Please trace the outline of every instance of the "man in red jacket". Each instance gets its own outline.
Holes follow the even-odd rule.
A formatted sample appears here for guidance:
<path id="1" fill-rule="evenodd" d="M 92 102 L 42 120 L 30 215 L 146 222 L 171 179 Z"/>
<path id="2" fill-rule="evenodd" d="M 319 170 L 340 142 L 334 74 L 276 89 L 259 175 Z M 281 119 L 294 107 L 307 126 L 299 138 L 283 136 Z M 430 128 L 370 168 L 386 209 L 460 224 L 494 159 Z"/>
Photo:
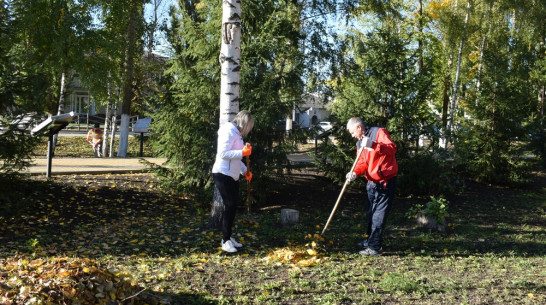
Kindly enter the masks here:
<path id="1" fill-rule="evenodd" d="M 395 156 L 396 152 L 396 145 L 391 139 L 388 131 L 384 128 L 366 126 L 360 118 L 354 117 L 348 121 L 347 126 L 348 130 L 354 138 L 358 139 L 357 146 L 357 156 L 359 150 L 363 149 L 353 171 L 346 174 L 346 179 L 350 182 L 363 175 L 367 180 L 367 199 L 368 203 L 367 208 L 367 238 L 360 245 L 364 247 L 360 254 L 368 256 L 376 256 L 381 254 L 383 239 L 383 234 L 386 218 L 393 200 L 396 186 L 396 175 L 398 171 L 398 167 Z"/>

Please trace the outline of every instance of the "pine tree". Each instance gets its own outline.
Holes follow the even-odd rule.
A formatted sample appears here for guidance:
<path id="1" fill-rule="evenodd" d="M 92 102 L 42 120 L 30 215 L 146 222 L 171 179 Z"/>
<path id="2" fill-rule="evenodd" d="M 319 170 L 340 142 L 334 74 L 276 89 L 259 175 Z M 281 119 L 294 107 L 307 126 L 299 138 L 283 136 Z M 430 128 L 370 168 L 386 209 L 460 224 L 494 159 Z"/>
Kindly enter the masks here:
<path id="1" fill-rule="evenodd" d="M 155 147 L 168 157 L 172 169 L 165 169 L 163 182 L 169 187 L 185 193 L 200 193 L 209 198 L 212 188 L 211 170 L 215 155 L 215 147 L 220 115 L 220 85 L 221 71 L 218 64 L 221 39 L 221 10 L 218 1 L 202 1 L 198 3 L 183 1 L 179 11 L 173 11 L 173 22 L 169 36 L 176 52 L 167 73 L 170 91 L 159 103 L 159 111 L 153 114 L 153 128 L 158 132 L 154 140 Z M 285 169 L 290 167 L 286 155 L 293 147 L 294 142 L 286 139 L 283 131 L 276 131 L 276 122 L 291 112 L 295 100 L 299 100 L 303 90 L 302 76 L 304 69 L 302 52 L 299 48 L 305 36 L 301 28 L 303 9 L 291 1 L 259 1 L 243 3 L 242 19 L 239 108 L 251 111 L 257 121 L 247 141 L 253 144 L 252 164 L 254 200 L 260 201 L 268 184 L 266 178 L 283 174 Z"/>

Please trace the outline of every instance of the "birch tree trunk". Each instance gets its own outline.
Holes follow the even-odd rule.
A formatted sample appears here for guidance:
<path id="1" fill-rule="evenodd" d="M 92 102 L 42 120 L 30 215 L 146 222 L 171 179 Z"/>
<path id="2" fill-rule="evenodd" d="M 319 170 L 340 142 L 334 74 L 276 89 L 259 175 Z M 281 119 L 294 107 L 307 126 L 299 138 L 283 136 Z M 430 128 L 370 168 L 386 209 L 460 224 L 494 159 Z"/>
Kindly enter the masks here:
<path id="1" fill-rule="evenodd" d="M 109 157 L 113 157 L 114 155 L 114 147 L 115 137 L 117 126 L 116 127 L 117 121 L 116 123 L 117 117 L 116 110 L 117 109 L 113 108 L 113 112 L 111 120 L 112 129 L 111 134 L 110 144 L 109 153 Z"/>
<path id="2" fill-rule="evenodd" d="M 418 26 L 419 35 L 418 44 L 418 73 L 422 75 L 423 69 L 423 4 L 422 0 L 418 0 L 418 17 L 419 15 Z"/>
<path id="3" fill-rule="evenodd" d="M 119 127 L 120 130 L 119 141 L 117 157 L 121 157 L 125 158 L 127 153 L 128 146 L 129 124 L 130 116 L 126 113 L 122 113 L 121 116 L 121 121 Z"/>
<path id="4" fill-rule="evenodd" d="M 108 136 L 110 116 L 110 107 L 111 109 L 110 97 L 106 106 L 106 110 L 104 128 L 103 138 L 102 153 L 102 157 L 106 159 L 107 155 L 106 153 L 108 150 Z"/>
<path id="5" fill-rule="evenodd" d="M 219 56 L 219 60 L 221 65 L 221 81 L 220 104 L 220 125 L 227 122 L 231 121 L 239 111 L 239 90 L 240 72 L 241 16 L 241 4 L 240 0 L 223 0 L 222 32 L 221 51 Z"/>
<path id="6" fill-rule="evenodd" d="M 57 115 L 64 113 L 65 106 L 66 86 L 66 74 L 63 70 L 61 77 L 60 95 L 59 102 L 58 110 Z"/>
<path id="7" fill-rule="evenodd" d="M 446 129 L 448 137 L 448 141 L 452 140 L 451 139 L 451 134 L 454 118 L 455 105 L 457 97 L 457 92 L 459 84 L 460 76 L 460 69 L 462 60 L 462 56 L 468 22 L 470 10 L 470 1 L 468 1 L 467 6 L 467 10 L 462 34 L 459 49 L 457 63 L 457 68 L 452 98 L 450 108 L 450 115 L 449 119 L 447 123 L 447 127 Z"/>
<path id="8" fill-rule="evenodd" d="M 240 54 L 241 36 L 241 0 L 223 0 L 222 24 L 221 33 L 222 37 L 221 42 L 221 49 L 219 57 L 221 68 L 220 114 L 220 126 L 225 123 L 231 121 L 239 111 Z M 222 223 L 224 208 L 222 199 L 218 190 L 215 185 L 211 213 L 211 218 L 207 227 L 220 227 Z"/>
<path id="9" fill-rule="evenodd" d="M 478 62 L 478 73 L 477 80 L 476 91 L 479 96 L 480 93 L 481 84 L 483 65 L 483 58 L 485 45 L 486 43 L 487 35 L 486 33 L 482 39 L 482 41 L 480 47 L 480 52 Z M 477 105 L 477 99 L 476 101 L 476 107 Z"/>
<path id="10" fill-rule="evenodd" d="M 136 17 L 137 4 L 133 3 L 131 8 L 129 24 L 127 32 L 128 45 L 126 53 L 125 78 L 123 92 L 123 99 L 121 113 L 120 133 L 117 157 L 126 157 L 128 145 L 129 123 L 129 119 L 131 103 L 135 96 L 133 88 L 134 76 L 134 61 L 136 45 L 136 23 L 137 15 Z"/>
<path id="11" fill-rule="evenodd" d="M 546 97 L 546 88 L 544 84 L 545 80 L 543 78 L 541 87 L 539 84 L 538 101 L 538 115 L 540 131 L 538 135 L 540 139 L 539 141 L 540 149 L 540 153 L 543 161 L 542 163 L 546 168 L 546 128 L 544 116 L 544 112 Z M 541 23 L 542 25 L 540 33 L 540 46 L 539 50 L 542 54 L 546 54 L 546 23 Z M 539 57 L 543 59 L 545 57 Z"/>
<path id="12" fill-rule="evenodd" d="M 60 93 L 59 104 L 58 108 L 57 115 L 64 113 L 65 106 L 66 86 L 66 74 L 64 70 L 63 71 L 61 75 Z M 53 143 L 52 151 L 52 155 L 54 155 L 55 147 L 57 142 L 57 138 L 58 134 L 54 134 L 52 143 Z"/>

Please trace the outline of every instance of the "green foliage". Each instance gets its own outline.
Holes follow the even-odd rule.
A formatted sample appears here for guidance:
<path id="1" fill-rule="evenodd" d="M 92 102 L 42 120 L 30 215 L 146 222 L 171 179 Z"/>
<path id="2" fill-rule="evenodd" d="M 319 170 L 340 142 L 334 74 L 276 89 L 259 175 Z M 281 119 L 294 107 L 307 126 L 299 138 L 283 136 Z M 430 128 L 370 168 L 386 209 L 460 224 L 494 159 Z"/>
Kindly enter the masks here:
<path id="1" fill-rule="evenodd" d="M 24 29 L 19 18 L 15 18 L 16 15 L 13 9 L 14 2 L 8 5 L 4 0 L 0 8 L 0 18 L 2 21 L 0 25 L 0 115 L 16 116 L 17 114 L 34 111 L 41 112 L 45 107 L 47 102 L 49 81 L 47 75 L 47 69 L 36 64 L 28 53 L 33 49 L 31 45 L 24 45 L 21 40 L 21 33 Z"/>
<path id="2" fill-rule="evenodd" d="M 529 162 L 531 152 L 541 157 L 546 150 L 542 109 L 544 101 L 540 97 L 544 89 L 544 45 L 536 42 L 544 40 L 544 22 L 537 22 L 537 17 L 545 11 L 543 6 L 516 5 L 508 1 L 494 2 L 472 2 L 471 9 L 467 10 L 467 3 L 432 2 L 424 5 L 423 15 L 399 14 L 400 11 L 412 11 L 405 3 L 394 1 L 388 4 L 366 3 L 357 9 L 353 21 L 363 20 L 365 31 L 355 30 L 343 40 L 345 56 L 339 69 L 340 74 L 335 83 L 336 100 L 332 108 L 336 116 L 343 122 L 352 116 L 361 116 L 368 124 L 386 127 L 397 144 L 400 169 L 400 187 L 404 194 L 435 194 L 453 191 L 450 181 L 455 175 L 455 171 L 477 181 L 499 184 L 519 185 L 526 182 L 533 162 Z M 417 146 L 419 135 L 429 135 L 432 141 L 429 150 L 435 151 L 436 139 L 444 133 L 439 128 L 441 119 L 444 127 L 449 114 L 455 76 L 460 78 L 457 98 L 455 102 L 453 141 L 447 153 L 441 152 L 433 158 Z M 459 44 L 463 46 L 461 68 L 457 69 L 457 52 Z M 344 164 L 334 152 L 327 151 L 334 154 L 329 164 Z M 470 19 L 464 36 L 461 31 L 467 13 Z M 344 171 L 321 166 L 339 175 Z M 436 186 L 427 191 L 429 180 Z M 447 166 L 447 158 L 455 160 Z M 419 176 L 422 171 L 427 177 Z"/>
<path id="3" fill-rule="evenodd" d="M 414 219 L 418 213 L 422 213 L 424 215 L 435 219 L 436 223 L 442 223 L 445 217 L 449 215 L 448 208 L 448 201 L 441 195 L 437 197 L 433 196 L 430 196 L 430 199 L 425 205 L 421 204 L 416 204 L 408 211 L 407 215 L 409 219 Z"/>
<path id="4" fill-rule="evenodd" d="M 435 194 L 451 188 L 452 184 L 446 182 L 454 176 L 451 171 L 437 171 L 441 168 L 446 168 L 440 159 L 433 159 L 428 152 L 411 154 L 410 150 L 414 148 L 420 135 L 426 134 L 434 137 L 436 120 L 427 106 L 426 101 L 432 93 L 432 57 L 411 49 L 411 35 L 409 28 L 399 31 L 398 23 L 406 22 L 400 16 L 396 17 L 391 16 L 367 33 L 355 32 L 345 39 L 347 46 L 347 62 L 342 66 L 346 67 L 336 88 L 336 99 L 332 107 L 333 114 L 342 122 L 346 122 L 350 117 L 359 116 L 369 125 L 386 127 L 397 145 L 400 175 L 397 190 L 404 195 L 413 195 Z M 345 174 L 351 166 L 354 152 L 354 141 L 344 129 L 337 134 L 338 146 L 324 143 L 321 148 L 324 158 L 316 159 L 318 168 L 334 180 L 343 181 Z M 427 69 L 420 71 L 416 68 L 418 58 L 422 58 L 423 64 Z M 443 176 L 438 180 L 438 173 Z M 349 158 L 345 152 L 349 152 Z"/>
<path id="5" fill-rule="evenodd" d="M 511 37 L 508 22 L 499 20 L 496 28 L 491 30 L 493 41 L 484 48 L 483 70 L 493 72 L 482 75 L 480 91 L 467 97 L 469 101 L 465 106 L 467 112 L 472 119 L 459 119 L 459 129 L 454 131 L 457 138 L 455 145 L 457 167 L 471 178 L 481 182 L 509 185 L 514 185 L 528 182 L 528 165 L 524 158 L 526 151 L 520 140 L 526 138 L 524 124 L 534 111 L 532 107 L 536 98 L 529 81 L 532 61 L 523 37 L 516 35 Z"/>
<path id="6" fill-rule="evenodd" d="M 160 173 L 162 184 L 168 188 L 181 193 L 201 193 L 210 186 L 211 180 L 210 172 L 215 155 L 214 139 L 218 124 L 218 106 L 220 87 L 220 78 L 218 65 L 219 43 L 220 27 L 219 18 L 221 10 L 210 2 L 201 2 L 200 8 L 192 6 L 182 7 L 178 17 L 174 16 L 172 29 L 169 35 L 176 53 L 175 58 L 169 63 L 164 86 L 170 90 L 156 98 L 155 107 L 162 110 L 151 113 L 153 119 L 151 128 L 157 132 L 152 138 L 154 148 L 163 156 L 168 158 L 169 168 L 163 168 Z M 208 22 L 202 20 L 213 20 Z"/>
<path id="7" fill-rule="evenodd" d="M 526 153 L 523 146 L 507 135 L 503 136 L 500 132 L 497 133 L 488 126 L 476 125 L 472 124 L 470 128 L 463 133 L 459 134 L 457 144 L 455 148 L 456 152 L 455 165 L 456 170 L 471 179 L 480 182 L 516 186 L 529 182 L 529 169 L 530 161 L 523 158 Z"/>
<path id="8" fill-rule="evenodd" d="M 356 33 L 351 36 L 347 37 L 348 51 L 348 61 L 344 64 L 349 67 L 343 75 L 336 93 L 336 101 L 332 110 L 341 121 L 346 122 L 351 116 L 360 116 L 367 123 L 371 125 L 379 125 L 387 127 L 390 119 L 398 115 L 395 109 L 400 108 L 402 101 L 409 97 L 411 84 L 409 83 L 412 74 L 411 67 L 413 59 L 407 60 L 408 52 L 407 48 L 409 41 L 405 39 L 391 27 L 387 25 L 380 28 L 374 29 L 363 38 L 361 33 Z"/>
<path id="9" fill-rule="evenodd" d="M 427 129 L 436 122 L 426 102 L 432 91 L 432 72 L 434 68 L 432 64 L 432 57 L 421 50 L 412 49 L 411 44 L 412 32 L 409 26 L 400 31 L 399 23 L 404 24 L 408 21 L 400 17 L 390 17 L 375 25 L 373 29 L 365 33 L 356 30 L 344 40 L 347 46 L 345 68 L 336 88 L 336 100 L 332 107 L 332 111 L 343 123 L 353 116 L 360 116 L 368 125 L 386 127 L 397 144 L 399 157 L 405 157 L 409 152 L 410 145 L 417 142 L 420 135 L 428 133 Z M 417 68 L 419 58 L 422 62 L 424 67 L 421 71 Z"/>
<path id="10" fill-rule="evenodd" d="M 530 73 L 531 77 L 531 81 L 535 90 L 539 92 L 539 96 L 533 108 L 540 110 L 535 113 L 530 114 L 528 124 L 526 130 L 529 137 L 530 145 L 530 150 L 534 152 L 542 161 L 542 166 L 546 168 L 546 116 L 544 116 L 544 110 L 546 102 L 546 84 L 544 84 L 546 77 L 546 46 L 542 43 L 538 51 L 539 55 L 535 65 Z"/>
<path id="11" fill-rule="evenodd" d="M 42 105 L 37 111 L 45 109 L 52 113 L 56 113 L 58 104 L 61 74 L 66 73 L 70 84 L 70 71 L 80 71 L 79 63 L 83 62 L 89 46 L 95 39 L 88 34 L 92 29 L 92 16 L 88 13 L 89 3 L 85 1 L 13 1 L 9 7 L 14 16 L 13 23 L 13 42 L 11 54 L 22 74 L 39 75 L 32 86 L 41 85 L 41 88 L 34 88 L 35 92 L 40 89 L 45 92 L 40 94 L 37 99 Z"/>
<path id="12" fill-rule="evenodd" d="M 20 199 L 18 194 L 14 193 L 11 187 L 20 177 L 20 170 L 29 166 L 29 161 L 31 157 L 32 151 L 38 142 L 38 138 L 32 136 L 23 130 L 18 128 L 16 124 L 10 124 L 15 118 L 8 116 L 0 117 L 0 213 L 5 212 L 11 213 L 19 203 Z"/>
<path id="13" fill-rule="evenodd" d="M 7 125 L 3 118 L 0 122 L 5 128 L 0 134 L 0 159 L 2 163 L 0 167 L 0 175 L 5 174 L 12 174 L 21 169 L 28 166 L 31 153 L 39 139 L 31 136 L 23 130 L 19 129 L 16 125 Z"/>
<path id="14" fill-rule="evenodd" d="M 166 86 L 171 90 L 156 101 L 159 111 L 153 113 L 154 145 L 157 151 L 167 158 L 171 167 L 162 169 L 162 181 L 167 187 L 184 193 L 207 194 L 211 185 L 211 168 L 215 159 L 218 122 L 220 79 L 218 59 L 220 34 L 221 8 L 218 1 L 203 1 L 195 5 L 186 3 L 174 18 L 170 36 L 176 55 L 170 64 Z M 267 177 L 280 174 L 290 166 L 285 155 L 294 148 L 295 141 L 286 139 L 283 132 L 276 129 L 277 121 L 285 117 L 293 107 L 295 99 L 301 95 L 303 85 L 300 78 L 302 57 L 298 48 L 299 34 L 297 8 L 289 2 L 278 3 L 263 1 L 243 6 L 242 55 L 240 109 L 251 110 L 256 120 L 254 128 L 245 141 L 252 143 L 251 170 L 254 174 L 253 189 L 260 196 L 267 187 Z"/>
<path id="15" fill-rule="evenodd" d="M 464 187 L 464 182 L 455 171 L 452 164 L 454 162 L 447 161 L 450 157 L 444 152 L 433 153 L 425 151 L 422 151 L 417 154 L 404 158 L 398 158 L 399 171 L 397 182 L 397 194 L 402 197 L 411 196 L 419 196 L 445 194 L 453 194 L 462 191 Z M 345 176 L 353 163 L 356 156 L 355 140 L 351 138 L 347 131 L 343 129 L 339 131 L 339 135 L 336 139 L 336 146 L 331 141 L 325 142 L 321 142 L 318 147 L 319 154 L 313 155 L 314 163 L 320 171 L 327 177 L 340 184 L 345 181 Z M 364 179 L 358 179 L 352 183 L 358 187 L 363 187 Z"/>
<path id="16" fill-rule="evenodd" d="M 425 290 L 425 287 L 418 281 L 410 277 L 406 274 L 396 273 L 389 273 L 385 275 L 385 276 L 379 284 L 382 289 L 388 292 L 393 293 L 397 292 L 400 293 L 414 293 Z"/>
<path id="17" fill-rule="evenodd" d="M 412 195 L 417 196 L 445 194 L 453 194 L 462 191 L 464 183 L 457 175 L 453 168 L 451 162 L 446 161 L 449 157 L 444 153 L 438 153 L 434 154 L 427 152 L 421 152 L 408 158 L 404 158 L 398 159 L 399 171 L 397 182 L 397 193 L 402 196 L 408 196 Z"/>
<path id="18" fill-rule="evenodd" d="M 356 148 L 355 141 L 346 130 L 336 123 L 333 124 L 332 133 L 336 138 L 336 142 L 334 143 L 327 137 L 321 137 L 317 149 L 317 154 L 312 153 L 313 161 L 318 170 L 338 184 L 344 183 L 346 175 L 354 162 L 356 155 Z M 358 179 L 352 183 L 358 185 L 362 179 Z"/>
<path id="19" fill-rule="evenodd" d="M 27 240 L 25 244 L 26 244 L 27 250 L 27 251 L 32 253 L 38 247 L 39 243 L 40 242 L 36 239 L 35 238 Z"/>

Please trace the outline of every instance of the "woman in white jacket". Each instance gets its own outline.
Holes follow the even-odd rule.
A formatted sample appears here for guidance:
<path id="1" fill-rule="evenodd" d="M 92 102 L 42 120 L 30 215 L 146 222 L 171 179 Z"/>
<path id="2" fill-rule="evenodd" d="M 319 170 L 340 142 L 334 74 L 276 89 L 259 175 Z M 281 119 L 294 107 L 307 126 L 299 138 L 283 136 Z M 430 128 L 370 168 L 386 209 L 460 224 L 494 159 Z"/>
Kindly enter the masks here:
<path id="1" fill-rule="evenodd" d="M 221 242 L 222 250 L 229 252 L 236 252 L 242 245 L 231 237 L 233 223 L 237 206 L 239 191 L 238 180 L 242 173 L 249 182 L 252 178 L 252 173 L 248 171 L 242 160 L 244 156 L 248 156 L 252 153 L 252 148 L 248 142 L 245 146 L 243 141 L 243 137 L 247 136 L 254 126 L 254 119 L 249 111 L 243 110 L 237 114 L 233 121 L 223 124 L 218 131 L 218 138 L 217 153 L 214 165 L 212 170 L 214 182 L 220 193 L 225 208 L 223 213 L 222 228 L 223 238 Z"/>

